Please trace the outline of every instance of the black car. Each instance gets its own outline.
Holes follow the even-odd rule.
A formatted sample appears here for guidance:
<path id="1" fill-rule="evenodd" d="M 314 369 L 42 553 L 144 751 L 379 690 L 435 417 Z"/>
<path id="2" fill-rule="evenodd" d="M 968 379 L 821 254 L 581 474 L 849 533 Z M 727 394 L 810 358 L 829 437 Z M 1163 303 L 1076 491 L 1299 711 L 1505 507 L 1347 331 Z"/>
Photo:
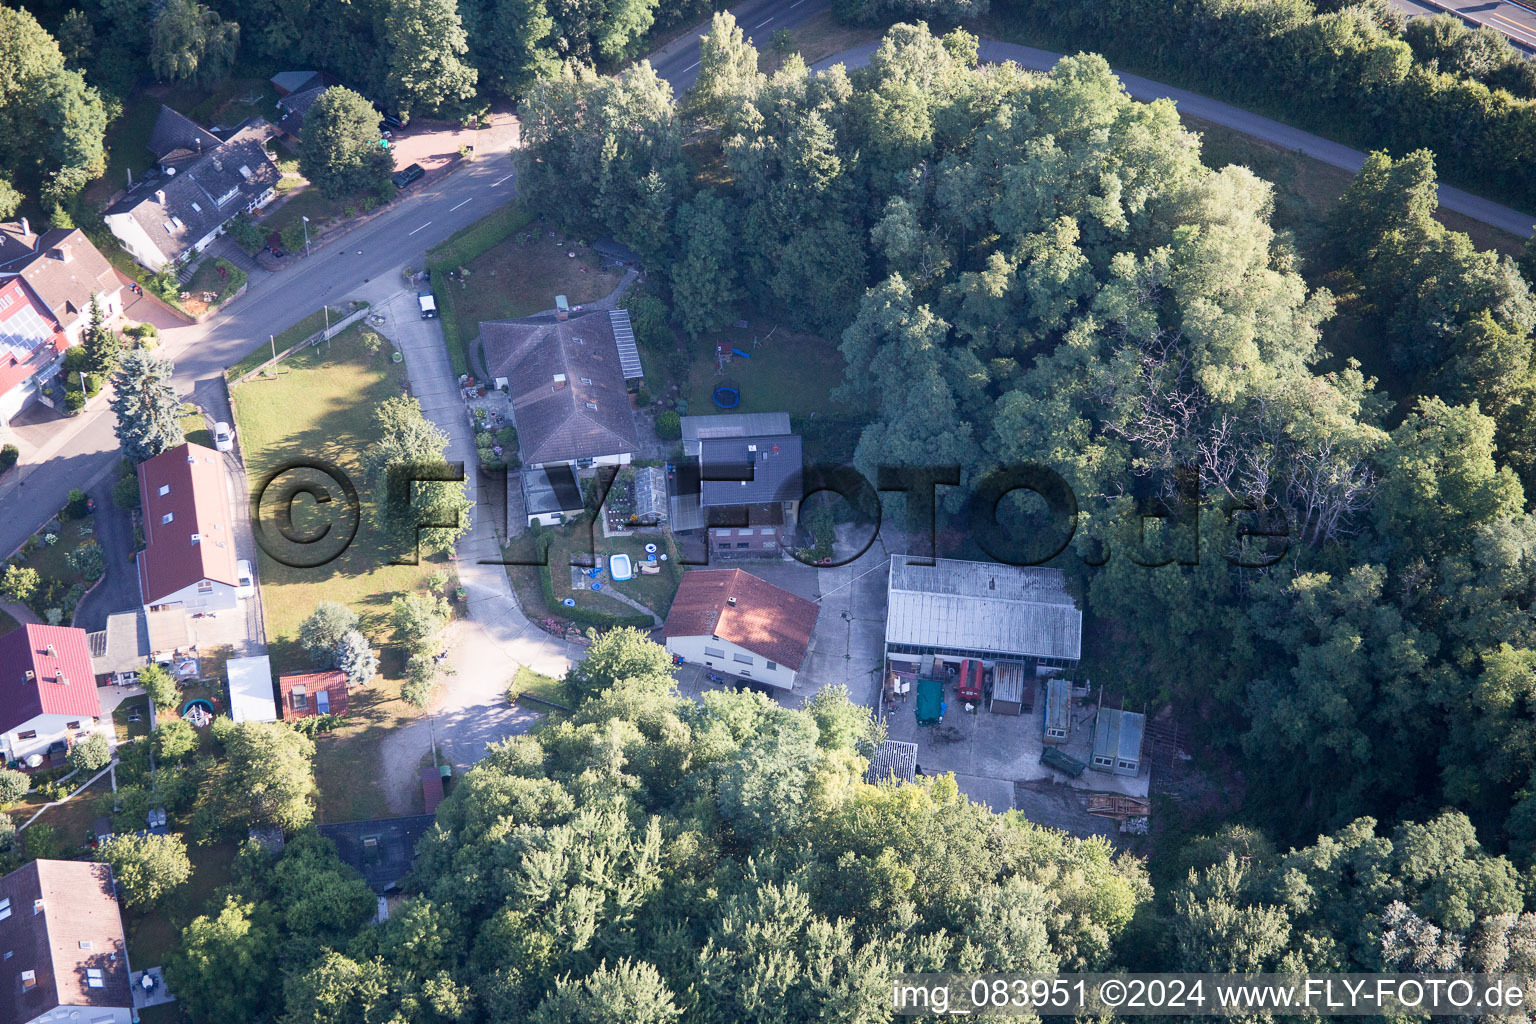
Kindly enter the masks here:
<path id="1" fill-rule="evenodd" d="M 381 120 L 381 130 L 385 129 L 400 130 L 405 127 L 405 122 L 401 119 L 393 115 L 385 114 Z"/>
<path id="2" fill-rule="evenodd" d="M 424 176 L 425 170 L 418 164 L 412 164 L 392 176 L 391 180 L 398 189 L 404 189 Z"/>

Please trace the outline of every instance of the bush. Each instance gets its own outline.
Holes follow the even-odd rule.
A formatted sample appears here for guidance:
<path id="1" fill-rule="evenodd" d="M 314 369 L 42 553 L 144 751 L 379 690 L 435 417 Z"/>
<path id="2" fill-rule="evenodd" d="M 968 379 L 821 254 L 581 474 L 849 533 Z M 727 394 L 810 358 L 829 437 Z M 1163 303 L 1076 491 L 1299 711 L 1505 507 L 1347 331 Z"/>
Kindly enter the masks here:
<path id="1" fill-rule="evenodd" d="M 21 800 L 31 788 L 32 782 L 25 773 L 10 769 L 0 768 L 0 807 L 8 807 Z"/>
<path id="2" fill-rule="evenodd" d="M 92 541 L 81 545 L 69 554 L 66 559 L 70 567 L 84 578 L 87 583 L 94 583 L 102 577 L 105 571 L 104 558 L 100 546 Z"/>
<path id="3" fill-rule="evenodd" d="M 643 408 L 649 405 L 652 401 L 652 397 L 648 390 L 644 388 L 640 388 L 637 392 L 635 398 L 636 407 Z"/>
<path id="4" fill-rule="evenodd" d="M 108 741 L 104 734 L 98 732 L 92 734 L 86 739 L 75 744 L 69 751 L 68 760 L 71 768 L 88 774 L 99 770 L 107 765 L 111 758 L 111 753 Z"/>
<path id="5" fill-rule="evenodd" d="M 166 711 L 173 709 L 180 700 L 180 689 L 175 679 L 169 671 L 162 666 L 156 664 L 147 667 L 138 673 L 138 681 L 157 710 Z"/>
<path id="6" fill-rule="evenodd" d="M 306 230 L 302 221 L 294 221 L 282 229 L 280 233 L 280 238 L 283 248 L 291 252 L 298 252 L 304 250 L 306 239 Z"/>
<path id="7" fill-rule="evenodd" d="M 63 513 L 63 519 L 82 519 L 88 514 L 88 497 L 83 490 L 76 488 L 69 491 Z"/>
<path id="8" fill-rule="evenodd" d="M 679 413 L 672 410 L 665 410 L 657 416 L 655 422 L 655 429 L 658 437 L 663 440 L 678 440 L 681 436 L 681 426 Z"/>
<path id="9" fill-rule="evenodd" d="M 125 476 L 118 479 L 112 489 L 112 499 L 115 506 L 124 511 L 134 511 L 139 509 L 141 504 L 140 490 L 136 476 Z"/>
<path id="10" fill-rule="evenodd" d="M 199 743 L 199 738 L 195 729 L 183 719 L 167 717 L 158 726 L 153 735 L 156 757 L 162 766 L 182 761 L 197 750 Z"/>
<path id="11" fill-rule="evenodd" d="M 19 459 L 19 450 L 17 446 L 13 444 L 5 444 L 0 450 L 0 474 L 15 466 Z"/>
<path id="12" fill-rule="evenodd" d="M 141 907 L 155 904 L 191 879 L 192 867 L 184 841 L 180 835 L 138 835 L 129 833 L 115 836 L 98 850 L 98 858 L 111 865 L 113 878 L 122 886 L 124 906 Z"/>
<path id="13" fill-rule="evenodd" d="M 254 253 L 260 250 L 265 244 L 265 233 L 251 221 L 246 214 L 241 214 L 232 221 L 229 227 L 229 234 L 240 247 L 249 253 Z"/>
<path id="14" fill-rule="evenodd" d="M 86 395 L 77 389 L 67 389 L 65 395 L 66 412 L 71 415 L 78 414 L 84 407 L 87 401 Z"/>
<path id="15" fill-rule="evenodd" d="M 406 662 L 406 679 L 402 687 L 401 697 L 416 708 L 424 708 L 428 705 L 438 689 L 438 666 L 432 655 L 425 652 L 419 652 L 411 656 Z"/>

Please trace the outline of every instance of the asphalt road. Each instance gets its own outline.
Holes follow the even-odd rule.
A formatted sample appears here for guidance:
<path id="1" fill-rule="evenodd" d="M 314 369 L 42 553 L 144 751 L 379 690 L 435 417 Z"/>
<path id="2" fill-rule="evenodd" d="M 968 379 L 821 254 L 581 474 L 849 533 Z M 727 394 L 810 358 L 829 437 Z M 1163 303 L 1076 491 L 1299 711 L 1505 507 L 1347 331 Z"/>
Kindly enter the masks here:
<path id="1" fill-rule="evenodd" d="M 230 310 L 205 322 L 162 331 L 159 351 L 175 359 L 177 388 L 188 397 L 205 395 L 223 372 L 271 334 L 279 333 L 326 303 L 341 304 L 384 275 L 394 280 L 403 264 L 422 266 L 424 251 L 513 198 L 515 185 L 510 161 L 505 151 L 485 154 L 480 159 L 403 200 L 344 237 L 315 247 L 309 257 L 289 256 L 289 266 L 275 274 L 253 273 L 249 291 Z M 9 551 L 22 543 L 44 516 L 64 503 L 71 488 L 89 489 L 112 474 L 120 456 L 114 431 L 115 418 L 100 395 L 80 417 L 60 424 L 66 432 L 23 463 L 0 488 L 0 550 Z"/>
<path id="2" fill-rule="evenodd" d="M 798 26 L 829 9 L 829 0 L 750 0 L 731 9 L 739 26 L 760 51 L 770 46 L 772 33 L 780 29 Z M 679 96 L 691 86 L 697 78 L 699 59 L 699 33 L 691 30 L 651 57 L 650 61 L 659 76 L 671 84 Z"/>
<path id="3" fill-rule="evenodd" d="M 511 164 L 504 151 L 484 153 L 481 159 L 400 202 L 343 238 L 325 243 L 275 275 L 254 275 L 249 291 L 226 313 L 202 324 L 163 331 L 161 350 L 176 359 L 178 384 L 185 394 L 205 394 L 218 376 L 270 334 L 280 332 L 325 303 L 340 303 L 397 275 L 402 264 L 421 265 L 423 251 L 512 198 L 514 190 Z M 118 459 L 113 416 L 99 397 L 81 417 L 68 422 L 57 439 L 23 460 L 18 472 L 0 486 L 0 550 L 14 550 L 46 515 L 63 504 L 71 487 L 89 488 L 109 476 Z M 1362 152 L 1198 94 L 1122 73 L 1125 89 L 1141 101 L 1169 97 L 1186 112 L 1354 172 L 1363 164 Z M 739 24 L 763 46 L 775 29 L 798 25 L 827 9 L 827 0 L 752 0 L 734 9 Z M 1521 236 L 1531 237 L 1534 217 L 1456 189 L 1440 186 L 1440 203 L 1445 207 Z M 680 92 L 697 77 L 698 34 L 690 31 L 651 57 L 653 67 Z M 1014 44 L 984 41 L 980 53 L 985 61 L 1013 60 L 1032 69 L 1050 70 L 1061 55 Z M 817 69 L 841 62 L 853 68 L 866 63 L 875 46 L 871 43 L 818 63 Z"/>
<path id="4" fill-rule="evenodd" d="M 1393 0 L 1394 6 L 1410 16 L 1419 16 L 1453 12 L 1466 21 L 1492 28 L 1503 34 L 1518 46 L 1530 52 L 1536 52 L 1536 7 L 1502 0 Z"/>

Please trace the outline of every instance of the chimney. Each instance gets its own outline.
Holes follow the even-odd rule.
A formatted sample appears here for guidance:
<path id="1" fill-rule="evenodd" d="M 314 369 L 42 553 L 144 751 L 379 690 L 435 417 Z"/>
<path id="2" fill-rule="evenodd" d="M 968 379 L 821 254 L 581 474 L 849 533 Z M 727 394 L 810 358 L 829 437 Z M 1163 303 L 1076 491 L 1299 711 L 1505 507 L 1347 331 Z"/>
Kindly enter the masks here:
<path id="1" fill-rule="evenodd" d="M 46 654 L 50 657 L 57 657 L 57 651 L 55 645 L 50 643 L 46 647 Z"/>
<path id="2" fill-rule="evenodd" d="M 60 685 L 70 685 L 70 681 L 61 668 L 56 673 L 55 682 Z"/>
<path id="3" fill-rule="evenodd" d="M 734 596 L 728 596 L 727 600 L 727 604 L 732 607 L 735 607 L 737 604 L 737 598 Z"/>
<path id="4" fill-rule="evenodd" d="M 22 235 L 25 236 L 30 235 L 29 221 L 26 217 L 22 217 L 20 221 L 21 231 Z"/>
<path id="5" fill-rule="evenodd" d="M 155 191 L 155 198 L 157 203 L 162 206 L 166 205 L 166 195 L 164 190 L 160 189 Z"/>
<path id="6" fill-rule="evenodd" d="M 67 263 L 72 259 L 71 246 L 66 244 L 54 247 L 51 251 L 49 255 L 60 262 Z"/>
<path id="7" fill-rule="evenodd" d="M 553 390 L 562 390 L 566 385 L 567 379 L 565 374 L 555 374 L 553 377 Z"/>

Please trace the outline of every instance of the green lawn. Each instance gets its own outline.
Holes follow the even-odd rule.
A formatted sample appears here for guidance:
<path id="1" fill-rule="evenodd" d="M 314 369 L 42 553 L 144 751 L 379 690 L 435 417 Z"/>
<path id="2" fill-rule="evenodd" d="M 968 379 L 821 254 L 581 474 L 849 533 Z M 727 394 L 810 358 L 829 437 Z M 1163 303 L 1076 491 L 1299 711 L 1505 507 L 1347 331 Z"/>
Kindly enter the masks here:
<path id="1" fill-rule="evenodd" d="M 168 898 L 165 905 L 142 911 L 131 911 L 124 914 L 130 963 L 138 970 L 162 965 L 167 953 L 178 944 L 181 930 L 195 917 L 203 913 L 216 891 L 233 880 L 233 860 L 237 851 L 235 843 L 226 842 L 202 846 L 190 846 L 188 851 L 194 871 L 187 884 Z M 153 1020 L 146 1010 L 144 1020 Z M 175 1020 L 175 1015 L 164 1019 Z"/>
<path id="2" fill-rule="evenodd" d="M 560 680 L 537 672 L 526 666 L 520 666 L 514 678 L 513 688 L 516 693 L 527 695 L 556 704 L 564 704 L 564 697 Z"/>
<path id="3" fill-rule="evenodd" d="M 382 783 L 380 746 L 391 732 L 414 721 L 421 713 L 400 699 L 400 681 L 395 678 L 377 679 L 367 687 L 353 692 L 349 698 L 349 710 L 341 726 L 332 733 L 316 736 L 315 774 L 319 792 L 317 820 L 323 824 L 386 817 L 392 815 Z M 399 675 L 398 658 L 393 665 L 386 656 L 383 670 L 394 675 Z M 419 799 L 419 788 L 412 793 Z"/>
<path id="4" fill-rule="evenodd" d="M 182 418 L 182 427 L 187 441 L 210 448 L 215 447 L 211 429 L 207 425 L 206 420 L 201 410 L 190 404 L 185 406 Z"/>
<path id="5" fill-rule="evenodd" d="M 831 391 L 842 383 L 846 363 L 835 343 L 813 335 L 795 334 L 769 321 L 751 321 L 746 329 L 732 328 L 712 333 L 692 344 L 689 379 L 678 391 L 686 399 L 688 415 L 707 415 L 720 412 L 711 399 L 716 386 L 729 382 L 740 391 L 740 406 L 729 411 L 742 413 L 787 412 L 796 418 L 832 412 Z M 723 340 L 749 354 L 750 358 L 735 357 L 721 369 L 716 360 L 716 343 Z M 653 376 L 653 365 L 646 365 L 648 386 Z M 665 363 L 655 369 L 665 373 Z"/>
<path id="6" fill-rule="evenodd" d="M 259 556 L 268 637 L 275 668 L 281 672 L 302 671 L 308 665 L 296 642 L 298 626 L 322 599 L 341 601 L 354 609 L 377 644 L 388 639 L 384 619 L 394 595 L 415 589 L 434 567 L 390 564 L 397 555 L 374 522 L 360 460 L 374 430 L 373 412 L 384 399 L 400 395 L 404 370 L 390 362 L 385 351 L 369 357 L 360 344 L 361 327 L 355 326 L 324 345 L 304 350 L 284 362 L 276 378 L 258 378 L 231 389 L 237 423 L 252 487 L 261 488 L 268 474 L 296 457 L 319 458 L 338 466 L 352 481 L 364 507 L 360 517 L 351 509 L 357 529 L 351 544 L 334 560 L 315 568 L 296 568 L 274 561 L 263 551 Z M 295 528 L 301 532 L 321 527 L 320 508 L 310 496 L 295 501 Z M 339 484 L 305 472 L 337 500 L 330 508 L 348 505 Z M 308 561 L 316 549 L 296 547 L 293 552 Z M 348 510 L 332 526 L 340 533 Z"/>
<path id="7" fill-rule="evenodd" d="M 117 738 L 120 742 L 148 735 L 149 729 L 148 696 L 137 696 L 125 700 L 113 711 L 112 718 Z M 136 710 L 139 716 L 137 721 L 130 721 L 130 714 Z"/>
<path id="8" fill-rule="evenodd" d="M 332 308 L 328 315 L 325 309 L 315 311 L 294 325 L 254 348 L 236 364 L 227 370 L 231 382 L 244 374 L 255 370 L 272 357 L 274 351 L 280 353 L 290 346 L 299 342 L 321 330 L 327 321 L 327 315 L 332 322 L 346 315 L 344 311 Z"/>
<path id="9" fill-rule="evenodd" d="M 600 591 L 570 589 L 570 567 L 573 561 L 590 565 L 592 556 L 587 525 L 578 524 L 543 530 L 537 539 L 527 532 L 506 549 L 508 560 L 523 563 L 535 562 L 539 545 L 547 543 L 552 586 L 557 604 L 567 598 L 574 600 L 577 607 L 614 616 L 632 616 L 638 614 L 633 607 L 608 595 L 615 590 L 651 609 L 665 620 L 677 588 L 674 578 L 667 570 L 653 576 L 639 573 L 637 568 L 645 559 L 645 543 L 659 543 L 663 552 L 668 549 L 657 534 L 605 538 L 598 529 L 590 538 L 596 549 L 597 563 L 607 569 L 609 555 L 617 553 L 628 553 L 636 567 L 636 574 L 631 580 L 615 583 L 606 572 L 596 580 L 604 589 Z M 531 564 L 509 564 L 507 568 L 508 576 L 524 606 L 534 610 L 546 608 L 538 567 Z M 560 616 L 562 607 L 547 608 L 547 614 Z"/>

